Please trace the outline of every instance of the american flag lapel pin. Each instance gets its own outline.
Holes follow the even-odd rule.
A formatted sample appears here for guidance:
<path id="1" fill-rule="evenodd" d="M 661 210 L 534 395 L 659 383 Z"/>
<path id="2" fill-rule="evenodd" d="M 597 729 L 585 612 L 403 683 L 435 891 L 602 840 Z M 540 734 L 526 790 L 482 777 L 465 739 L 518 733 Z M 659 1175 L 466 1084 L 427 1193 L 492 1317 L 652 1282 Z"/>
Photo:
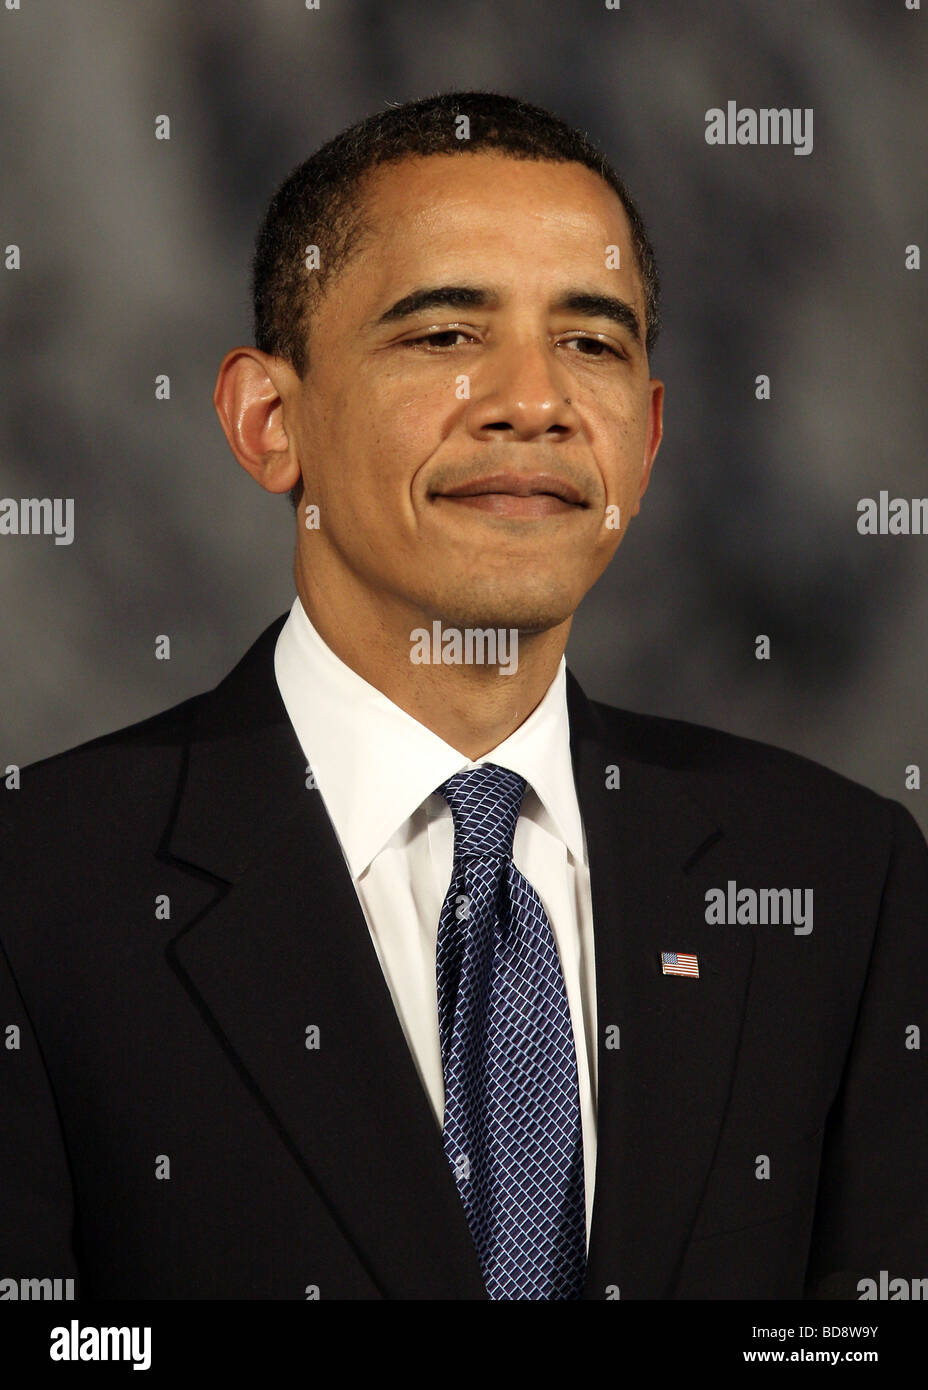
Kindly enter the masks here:
<path id="1" fill-rule="evenodd" d="M 696 955 L 673 952 L 661 952 L 662 971 L 663 975 L 675 975 L 699 978 L 698 960 Z"/>

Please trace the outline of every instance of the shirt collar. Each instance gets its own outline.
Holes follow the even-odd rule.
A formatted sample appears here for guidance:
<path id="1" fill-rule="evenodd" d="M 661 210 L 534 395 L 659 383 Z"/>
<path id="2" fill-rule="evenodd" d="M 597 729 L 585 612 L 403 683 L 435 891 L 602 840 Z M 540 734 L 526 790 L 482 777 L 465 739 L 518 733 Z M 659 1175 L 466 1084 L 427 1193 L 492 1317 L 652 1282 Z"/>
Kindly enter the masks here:
<path id="1" fill-rule="evenodd" d="M 494 749 L 473 762 L 387 698 L 338 658 L 317 632 L 297 596 L 275 647 L 275 673 L 281 696 L 340 841 L 353 877 L 357 879 L 401 826 L 436 788 L 453 774 L 492 761 L 521 775 L 537 795 L 539 819 L 560 839 L 579 863 L 584 857 L 582 824 L 573 779 L 566 694 L 566 659 L 562 656 L 556 674 L 542 699 L 525 721 Z"/>

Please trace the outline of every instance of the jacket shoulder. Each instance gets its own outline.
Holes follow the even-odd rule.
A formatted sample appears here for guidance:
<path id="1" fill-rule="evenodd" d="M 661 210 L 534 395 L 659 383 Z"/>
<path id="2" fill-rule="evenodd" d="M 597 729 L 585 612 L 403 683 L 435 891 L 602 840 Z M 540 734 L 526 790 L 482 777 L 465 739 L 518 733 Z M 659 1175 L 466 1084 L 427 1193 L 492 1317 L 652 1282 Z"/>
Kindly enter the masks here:
<path id="1" fill-rule="evenodd" d="M 608 738 L 612 735 L 625 753 L 640 762 L 657 765 L 680 774 L 693 796 L 714 805 L 719 814 L 754 813 L 759 817 L 789 817 L 801 823 L 826 815 L 833 824 L 867 822 L 887 835 L 895 811 L 906 808 L 863 784 L 807 756 L 773 744 L 688 721 L 627 711 L 597 701 L 590 701 Z"/>
<path id="2" fill-rule="evenodd" d="M 32 858 L 63 854 L 70 858 L 69 849 L 95 843 L 100 846 L 132 836 L 132 827 L 152 822 L 168 812 L 182 771 L 191 730 L 203 697 L 202 693 L 147 718 L 22 767 L 18 787 L 0 796 L 0 851 L 9 868 L 11 854 Z"/>

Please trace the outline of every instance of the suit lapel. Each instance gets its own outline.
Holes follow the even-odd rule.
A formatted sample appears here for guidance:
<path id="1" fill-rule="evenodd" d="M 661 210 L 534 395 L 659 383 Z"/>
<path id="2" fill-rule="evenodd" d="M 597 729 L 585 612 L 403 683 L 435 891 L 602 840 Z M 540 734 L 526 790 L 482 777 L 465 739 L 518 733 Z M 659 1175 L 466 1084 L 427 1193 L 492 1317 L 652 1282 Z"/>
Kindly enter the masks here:
<path id="1" fill-rule="evenodd" d="M 573 764 L 588 846 L 594 926 L 598 1025 L 598 1132 L 596 1182 L 585 1298 L 669 1298 L 707 1179 L 731 1087 L 753 953 L 753 934 L 724 934 L 704 922 L 704 903 L 686 874 L 699 856 L 721 833 L 715 818 L 680 787 L 684 774 L 654 762 L 632 732 L 651 721 L 596 710 L 569 675 L 568 690 Z M 699 979 L 662 975 L 660 960 L 662 950 L 697 954 Z M 606 788 L 608 767 L 619 767 L 621 787 Z"/>
<path id="2" fill-rule="evenodd" d="M 273 679 L 273 651 L 283 618 L 269 628 L 221 686 L 204 698 L 167 853 L 173 862 L 216 877 L 218 897 L 175 936 L 167 951 L 172 964 L 322 1199 L 379 1292 L 390 1298 L 486 1298 L 479 1267 L 436 1123 L 403 1034 L 336 836 L 317 792 L 305 787 L 305 761 Z M 318 1028 L 318 1048 L 306 1048 L 307 1028 Z"/>

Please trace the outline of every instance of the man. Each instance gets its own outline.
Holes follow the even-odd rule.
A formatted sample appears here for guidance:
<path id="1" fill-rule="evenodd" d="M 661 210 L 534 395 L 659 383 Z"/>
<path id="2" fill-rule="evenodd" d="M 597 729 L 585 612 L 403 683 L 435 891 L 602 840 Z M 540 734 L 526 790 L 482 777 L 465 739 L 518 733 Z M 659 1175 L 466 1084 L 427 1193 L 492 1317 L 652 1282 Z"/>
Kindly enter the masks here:
<path id="1" fill-rule="evenodd" d="M 923 1027 L 928 848 L 907 810 L 801 757 L 713 730 L 610 708 L 586 699 L 563 660 L 572 616 L 637 515 L 662 435 L 663 384 L 648 369 L 658 329 L 658 279 L 648 237 L 624 186 L 584 139 L 546 112 L 506 97 L 457 92 L 394 108 L 345 132 L 292 174 L 271 202 L 254 255 L 256 347 L 237 347 L 221 364 L 214 403 L 234 456 L 267 491 L 290 492 L 297 510 L 296 599 L 213 692 L 29 769 L 3 802 L 5 1095 L 0 1177 L 0 1276 L 71 1276 L 90 1298 L 858 1298 L 863 1280 L 927 1275 Z"/>

